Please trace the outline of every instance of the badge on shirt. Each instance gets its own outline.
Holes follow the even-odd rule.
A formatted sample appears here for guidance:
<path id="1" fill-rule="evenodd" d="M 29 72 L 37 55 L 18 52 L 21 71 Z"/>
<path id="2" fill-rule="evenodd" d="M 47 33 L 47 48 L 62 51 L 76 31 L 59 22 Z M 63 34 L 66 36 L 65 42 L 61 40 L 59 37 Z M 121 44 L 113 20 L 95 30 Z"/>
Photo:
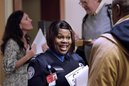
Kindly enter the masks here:
<path id="1" fill-rule="evenodd" d="M 53 73 L 51 74 L 46 77 L 48 84 L 50 84 L 55 85 L 56 83 L 57 78 L 57 74 L 55 73 Z"/>
<path id="2" fill-rule="evenodd" d="M 28 68 L 28 78 L 30 79 L 34 76 L 35 72 L 34 68 L 31 66 Z"/>

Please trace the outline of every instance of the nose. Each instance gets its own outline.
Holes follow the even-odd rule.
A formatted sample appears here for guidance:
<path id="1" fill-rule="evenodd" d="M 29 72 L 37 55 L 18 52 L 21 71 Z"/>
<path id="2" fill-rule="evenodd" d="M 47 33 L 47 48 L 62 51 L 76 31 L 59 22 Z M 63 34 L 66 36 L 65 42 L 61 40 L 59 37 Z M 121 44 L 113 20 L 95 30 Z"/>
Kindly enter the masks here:
<path id="1" fill-rule="evenodd" d="M 67 42 L 67 40 L 68 39 L 64 38 L 63 37 L 62 42 Z"/>
<path id="2" fill-rule="evenodd" d="M 27 19 L 31 22 L 32 22 L 32 19 L 30 18 Z"/>

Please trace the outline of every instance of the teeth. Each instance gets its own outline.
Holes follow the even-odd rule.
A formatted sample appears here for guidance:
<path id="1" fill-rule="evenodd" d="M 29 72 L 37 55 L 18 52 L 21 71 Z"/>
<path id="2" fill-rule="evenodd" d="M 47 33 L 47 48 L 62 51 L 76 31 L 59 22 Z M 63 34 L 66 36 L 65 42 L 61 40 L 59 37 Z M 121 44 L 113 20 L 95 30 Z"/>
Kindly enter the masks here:
<path id="1" fill-rule="evenodd" d="M 61 49 L 66 50 L 67 48 L 66 47 L 62 47 Z"/>
<path id="2" fill-rule="evenodd" d="M 67 50 L 67 46 L 61 46 L 61 48 L 60 46 L 61 50 Z"/>

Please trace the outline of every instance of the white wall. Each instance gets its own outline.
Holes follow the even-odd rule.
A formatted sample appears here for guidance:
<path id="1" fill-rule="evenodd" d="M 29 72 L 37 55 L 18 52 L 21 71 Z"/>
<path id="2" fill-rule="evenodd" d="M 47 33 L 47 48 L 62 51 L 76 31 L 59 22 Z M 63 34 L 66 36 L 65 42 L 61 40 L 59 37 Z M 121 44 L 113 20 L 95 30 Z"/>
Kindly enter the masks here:
<path id="1" fill-rule="evenodd" d="M 71 25 L 74 30 L 79 36 L 80 38 L 81 36 L 81 28 L 82 18 L 84 17 L 85 13 L 84 9 L 79 5 L 79 1 L 81 0 L 65 0 L 65 20 Z M 107 3 L 111 3 L 113 1 L 111 0 L 107 0 Z"/>
<path id="2" fill-rule="evenodd" d="M 112 3 L 113 0 L 106 0 L 108 4 L 109 3 Z"/>
<path id="3" fill-rule="evenodd" d="M 69 24 L 70 22 L 70 24 L 74 30 L 79 36 L 80 38 L 81 36 L 81 27 L 82 19 L 85 14 L 85 12 L 83 8 L 79 5 L 79 0 L 65 0 L 65 10 L 66 8 L 65 13 L 65 19 Z"/>

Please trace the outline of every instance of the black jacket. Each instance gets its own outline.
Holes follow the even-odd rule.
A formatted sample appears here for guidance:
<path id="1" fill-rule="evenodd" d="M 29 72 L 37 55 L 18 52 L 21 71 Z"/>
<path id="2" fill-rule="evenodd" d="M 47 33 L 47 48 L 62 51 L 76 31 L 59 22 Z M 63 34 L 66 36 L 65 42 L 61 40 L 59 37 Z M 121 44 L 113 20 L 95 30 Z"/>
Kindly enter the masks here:
<path id="1" fill-rule="evenodd" d="M 38 55 L 36 58 L 31 61 L 28 68 L 29 78 L 30 78 L 28 82 L 28 86 L 48 86 L 48 84 L 46 78 L 50 73 L 47 67 L 49 65 L 53 66 L 52 67 L 51 70 L 53 73 L 56 72 L 58 80 L 57 78 L 56 82 L 56 86 L 69 86 L 69 85 L 66 79 L 65 80 L 65 75 L 69 73 L 78 67 L 79 67 L 79 63 L 85 64 L 84 63 L 84 62 L 80 56 L 76 54 L 75 53 L 71 55 L 67 54 L 65 57 L 65 58 L 64 62 L 62 62 L 49 50 L 47 51 L 46 52 L 46 53 Z"/>

